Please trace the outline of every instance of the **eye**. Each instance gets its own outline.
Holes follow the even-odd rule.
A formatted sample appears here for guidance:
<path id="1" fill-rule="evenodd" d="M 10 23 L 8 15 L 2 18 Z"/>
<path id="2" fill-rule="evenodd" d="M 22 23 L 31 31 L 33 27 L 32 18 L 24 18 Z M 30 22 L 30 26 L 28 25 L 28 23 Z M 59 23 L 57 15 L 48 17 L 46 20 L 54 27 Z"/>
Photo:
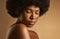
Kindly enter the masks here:
<path id="1" fill-rule="evenodd" d="M 35 14 L 39 14 L 40 12 L 41 11 L 36 11 Z"/>
<path id="2" fill-rule="evenodd" d="M 27 13 L 31 13 L 33 11 L 29 10 L 26 10 Z"/>

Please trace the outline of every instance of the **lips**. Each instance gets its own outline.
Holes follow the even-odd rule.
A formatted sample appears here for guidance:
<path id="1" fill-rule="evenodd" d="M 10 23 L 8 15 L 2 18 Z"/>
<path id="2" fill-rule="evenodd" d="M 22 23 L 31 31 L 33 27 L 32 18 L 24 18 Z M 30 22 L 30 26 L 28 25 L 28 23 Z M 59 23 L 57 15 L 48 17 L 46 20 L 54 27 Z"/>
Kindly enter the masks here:
<path id="1" fill-rule="evenodd" d="M 35 21 L 29 21 L 30 26 L 31 25 L 34 25 L 35 23 Z"/>

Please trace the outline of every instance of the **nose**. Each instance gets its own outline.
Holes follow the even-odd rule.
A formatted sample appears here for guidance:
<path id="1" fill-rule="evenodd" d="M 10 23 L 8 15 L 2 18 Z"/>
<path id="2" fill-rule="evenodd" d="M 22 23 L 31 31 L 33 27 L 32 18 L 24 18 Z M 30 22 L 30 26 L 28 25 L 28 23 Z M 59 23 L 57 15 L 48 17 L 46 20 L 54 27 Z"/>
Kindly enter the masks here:
<path id="1" fill-rule="evenodd" d="M 30 17 L 30 19 L 35 19 L 35 15 L 34 12 L 33 12 Z"/>

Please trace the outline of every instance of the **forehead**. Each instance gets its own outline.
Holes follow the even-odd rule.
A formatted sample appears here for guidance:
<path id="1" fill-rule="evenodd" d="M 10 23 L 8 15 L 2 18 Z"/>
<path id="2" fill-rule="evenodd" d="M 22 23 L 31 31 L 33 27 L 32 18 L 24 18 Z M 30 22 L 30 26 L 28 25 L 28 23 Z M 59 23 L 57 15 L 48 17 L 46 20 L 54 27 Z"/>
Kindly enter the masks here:
<path id="1" fill-rule="evenodd" d="M 40 8 L 36 6 L 32 5 L 33 6 L 28 6 L 27 9 L 36 10 L 40 10 Z"/>

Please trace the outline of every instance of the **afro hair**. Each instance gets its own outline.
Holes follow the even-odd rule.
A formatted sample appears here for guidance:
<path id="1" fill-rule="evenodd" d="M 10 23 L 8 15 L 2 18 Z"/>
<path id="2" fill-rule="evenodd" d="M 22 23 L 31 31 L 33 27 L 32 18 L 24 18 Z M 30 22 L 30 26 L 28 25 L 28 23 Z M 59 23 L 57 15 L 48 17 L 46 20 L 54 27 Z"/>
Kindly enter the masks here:
<path id="1" fill-rule="evenodd" d="M 40 9 L 40 16 L 44 14 L 45 12 L 46 14 L 46 10 L 47 12 L 49 7 L 50 1 L 51 0 L 7 0 L 6 5 L 7 10 L 10 15 L 15 18 L 16 18 L 21 14 L 23 14 L 20 12 L 23 12 L 24 8 L 29 7 L 27 6 L 33 5 L 38 6 Z M 17 12 L 16 13 L 16 11 L 17 11 Z"/>

